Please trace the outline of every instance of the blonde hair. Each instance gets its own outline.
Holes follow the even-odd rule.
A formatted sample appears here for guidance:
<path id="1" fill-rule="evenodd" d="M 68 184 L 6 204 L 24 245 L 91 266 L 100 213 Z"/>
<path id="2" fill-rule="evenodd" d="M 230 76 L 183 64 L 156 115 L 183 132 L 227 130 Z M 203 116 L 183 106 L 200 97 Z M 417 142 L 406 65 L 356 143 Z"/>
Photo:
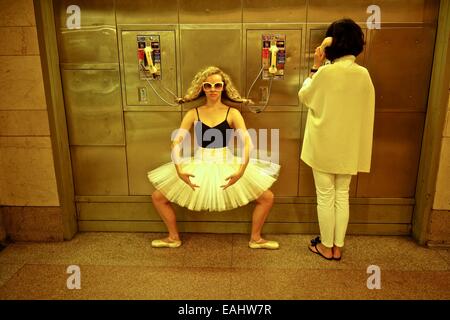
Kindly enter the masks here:
<path id="1" fill-rule="evenodd" d="M 202 88 L 203 83 L 209 76 L 218 74 L 222 77 L 224 84 L 224 89 L 222 92 L 222 98 L 233 102 L 244 103 L 248 103 L 249 99 L 242 98 L 238 91 L 235 87 L 229 75 L 224 72 L 219 68 L 214 66 L 209 66 L 200 71 L 195 75 L 193 80 L 190 86 L 187 91 L 186 95 L 182 99 L 178 99 L 180 103 L 192 101 L 197 99 L 205 95 Z"/>

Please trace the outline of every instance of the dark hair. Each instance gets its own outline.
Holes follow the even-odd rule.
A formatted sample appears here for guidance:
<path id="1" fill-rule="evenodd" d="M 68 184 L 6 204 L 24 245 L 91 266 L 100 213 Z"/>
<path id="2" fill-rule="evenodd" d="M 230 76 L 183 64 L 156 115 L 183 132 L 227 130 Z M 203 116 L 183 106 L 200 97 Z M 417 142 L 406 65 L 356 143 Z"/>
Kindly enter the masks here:
<path id="1" fill-rule="evenodd" d="M 331 46 L 325 48 L 326 59 L 332 61 L 346 55 L 352 55 L 357 56 L 363 51 L 364 43 L 364 35 L 360 26 L 350 19 L 342 19 L 334 22 L 330 25 L 326 33 L 326 37 L 332 37 L 333 39 Z"/>

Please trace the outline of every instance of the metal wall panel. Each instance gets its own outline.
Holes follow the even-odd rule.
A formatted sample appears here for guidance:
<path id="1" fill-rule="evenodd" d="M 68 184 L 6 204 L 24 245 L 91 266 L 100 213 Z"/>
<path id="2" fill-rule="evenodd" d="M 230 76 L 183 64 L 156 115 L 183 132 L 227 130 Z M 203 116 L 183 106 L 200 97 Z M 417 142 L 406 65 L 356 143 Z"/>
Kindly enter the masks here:
<path id="1" fill-rule="evenodd" d="M 65 102 L 70 145 L 125 145 L 123 122 L 123 114 L 121 106 L 120 81 L 118 70 L 62 70 L 62 76 Z"/>
<path id="2" fill-rule="evenodd" d="M 98 0 L 91 1 L 85 0 L 75 2 L 80 8 L 80 29 L 67 29 L 66 21 L 71 14 L 66 13 L 68 6 L 73 5 L 73 1 L 55 1 L 56 25 L 59 47 L 60 63 L 90 63 L 94 64 L 105 63 L 117 63 L 118 56 L 117 49 L 117 39 L 116 35 L 114 1 Z"/>
<path id="3" fill-rule="evenodd" d="M 420 156 L 422 136 L 425 117 L 425 113 L 393 113 L 377 113 L 375 118 L 374 139 L 371 170 L 370 174 L 359 173 L 357 197 L 400 197 L 398 198 L 414 197 Z"/>
<path id="4" fill-rule="evenodd" d="M 276 197 L 289 196 L 297 196 L 298 179 L 299 157 L 300 125 L 301 112 L 273 112 L 261 113 L 257 114 L 249 112 L 244 112 L 243 116 L 248 129 L 252 128 L 258 131 L 258 129 L 279 129 L 279 159 L 281 167 L 279 179 L 274 185 L 272 189 Z"/>
<path id="5" fill-rule="evenodd" d="M 193 79 L 194 75 L 204 67 L 213 65 L 217 66 L 230 75 L 233 82 L 242 95 L 241 69 L 242 49 L 241 25 L 220 25 L 192 26 L 180 25 L 181 40 L 181 64 L 182 92 L 185 93 L 190 84 Z"/>
<path id="6" fill-rule="evenodd" d="M 286 34 L 287 55 L 285 79 L 273 82 L 270 104 L 264 113 L 255 114 L 242 107 L 247 126 L 254 129 L 280 128 L 280 147 L 281 175 L 272 188 L 279 202 L 292 196 L 293 202 L 314 200 L 315 192 L 311 169 L 300 160 L 307 109 L 299 108 L 297 93 L 311 66 L 315 47 L 321 42 L 328 24 L 345 16 L 356 20 L 365 31 L 367 44 L 365 50 L 357 59 L 357 63 L 368 67 L 375 85 L 377 97 L 374 147 L 371 173 L 352 178 L 351 196 L 380 201 L 371 212 L 371 204 L 361 204 L 348 229 L 366 233 L 409 233 L 410 215 L 397 208 L 384 209 L 386 199 L 413 198 L 422 138 L 437 19 L 439 0 L 384 0 L 380 2 L 382 30 L 367 30 L 368 6 L 374 4 L 371 0 L 332 1 L 328 0 L 234 0 L 218 2 L 191 0 L 82 0 L 75 3 L 81 7 L 81 30 L 69 30 L 66 25 L 68 5 L 75 4 L 67 0 L 54 3 L 66 108 L 71 147 L 76 195 L 92 197 L 100 205 L 103 200 L 121 196 L 134 206 L 133 196 L 147 199 L 153 188 L 146 177 L 148 171 L 170 160 L 170 133 L 178 127 L 182 116 L 181 107 L 167 107 L 138 76 L 136 36 L 140 34 L 157 34 L 161 36 L 163 85 L 179 95 L 184 94 L 195 74 L 203 67 L 216 64 L 231 76 L 241 94 L 245 95 L 261 66 L 260 35 L 265 32 Z M 266 231 L 317 232 L 315 205 L 307 201 L 307 205 L 287 204 L 275 206 Z M 187 210 L 182 209 L 186 231 L 249 232 L 252 205 L 231 211 L 235 218 L 218 217 L 216 222 L 205 222 L 203 216 L 192 217 Z M 153 223 L 148 229 L 156 227 L 164 231 L 163 223 L 147 222 L 159 218 L 153 210 L 147 215 L 148 205 L 135 204 L 140 210 L 124 216 L 126 205 L 112 215 L 127 227 L 131 226 L 127 220 L 142 219 L 142 223 Z M 110 220 L 109 210 L 114 204 L 100 212 L 90 211 L 87 219 Z M 138 102 L 138 87 L 147 86 L 148 102 Z M 255 86 L 250 97 L 258 103 L 259 87 L 264 83 L 260 79 Z M 174 98 L 159 87 L 160 82 L 152 81 L 162 96 L 172 102 Z M 98 221 L 93 230 L 109 229 L 108 221 Z M 139 225 L 133 225 L 129 231 L 139 230 Z M 126 111 L 124 124 L 121 102 Z M 182 109 L 187 110 L 193 104 L 185 104 Z M 121 76 L 122 91 L 118 90 Z"/>
<path id="7" fill-rule="evenodd" d="M 94 64 L 105 63 L 117 63 L 118 56 L 117 51 L 117 47 L 116 32 L 115 28 L 107 26 L 101 27 L 87 27 L 80 30 L 62 30 L 58 35 L 60 50 L 60 63 L 82 63 L 86 64 L 90 63 Z"/>
<path id="8" fill-rule="evenodd" d="M 170 151 L 171 153 L 171 134 L 173 130 L 178 129 L 181 121 L 181 117 L 179 112 L 126 112 L 125 117 L 127 132 L 127 148 L 128 168 L 130 195 L 150 195 L 154 189 L 147 177 L 147 172 L 171 160 Z"/>
<path id="9" fill-rule="evenodd" d="M 214 1 L 206 0 L 184 0 L 179 2 L 179 23 L 184 24 L 201 24 L 206 23 L 210 24 L 223 23 L 242 23 L 242 9 L 241 0 Z"/>
<path id="10" fill-rule="evenodd" d="M 437 21 L 437 10 L 439 5 L 437 0 L 385 0 L 378 2 L 371 0 L 348 0 L 344 1 L 324 0 L 310 0 L 308 4 L 308 23 L 329 23 L 335 20 L 341 19 L 344 17 L 349 17 L 358 22 L 366 23 L 367 19 L 373 14 L 366 11 L 368 7 L 375 4 L 379 6 L 381 10 L 381 19 L 382 23 L 395 23 L 416 22 L 414 23 L 430 22 L 434 14 L 434 21 Z"/>
<path id="11" fill-rule="evenodd" d="M 175 30 L 170 30 L 166 31 L 155 29 L 155 25 L 146 27 L 142 26 L 144 31 L 126 31 L 120 28 L 122 44 L 121 50 L 123 57 L 123 63 L 124 75 L 123 79 L 124 99 L 124 107 L 129 106 L 156 106 L 167 105 L 154 92 L 146 80 L 139 79 L 139 67 L 137 53 L 137 35 L 160 35 L 161 57 L 161 80 L 149 80 L 160 96 L 170 103 L 174 103 L 174 97 L 169 93 L 161 88 L 163 86 L 177 95 L 177 81 L 176 36 Z M 138 87 L 144 87 L 147 93 L 148 100 L 144 102 L 139 101 Z M 157 28 L 163 28 L 161 25 Z"/>
<path id="12" fill-rule="evenodd" d="M 293 30 L 285 29 L 280 25 L 280 29 L 271 29 L 259 28 L 255 30 L 254 27 L 249 26 L 245 29 L 246 35 L 246 87 L 245 94 L 247 94 L 250 87 L 261 69 L 261 60 L 262 34 L 282 34 L 286 35 L 286 59 L 284 80 L 273 80 L 271 90 L 269 104 L 272 106 L 298 106 L 299 75 L 302 37 L 302 29 Z M 250 94 L 250 98 L 258 105 L 261 100 L 260 87 L 269 87 L 269 80 L 262 80 L 261 75 L 256 82 Z"/>
<path id="13" fill-rule="evenodd" d="M 268 23 L 266 22 L 275 23 L 283 23 L 294 22 L 292 23 L 306 22 L 306 0 L 243 0 L 243 9 L 242 11 L 244 23 Z"/>
<path id="14" fill-rule="evenodd" d="M 94 231 L 99 232 L 167 232 L 167 229 L 162 221 L 158 222 L 150 221 L 79 221 L 79 231 L 86 232 Z M 179 231 L 183 233 L 187 232 L 204 233 L 242 233 L 249 234 L 251 227 L 250 223 L 219 222 L 213 222 L 181 222 L 177 223 Z M 401 235 L 405 236 L 411 234 L 411 224 L 385 223 L 378 223 L 372 224 L 368 223 L 358 224 L 348 224 L 347 235 Z M 281 234 L 315 234 L 319 233 L 319 227 L 317 223 L 287 223 L 283 222 L 279 223 L 266 222 L 264 225 L 264 232 L 268 234 L 270 233 Z"/>
<path id="15" fill-rule="evenodd" d="M 376 102 L 377 110 L 384 109 L 404 109 L 420 111 L 425 111 L 427 106 L 427 102 L 433 56 L 434 46 L 435 29 L 429 27 L 393 28 L 384 27 L 380 30 L 373 30 L 371 37 L 370 52 L 368 59 L 368 68 L 372 78 L 376 91 Z"/>
<path id="16" fill-rule="evenodd" d="M 79 218 L 80 220 L 109 221 L 118 221 L 122 220 L 135 221 L 162 221 L 154 206 L 149 202 L 107 202 L 79 202 L 77 206 Z M 359 223 L 403 223 L 407 224 L 411 222 L 413 205 L 361 205 L 350 203 L 350 224 Z M 266 222 L 285 223 L 304 223 L 317 222 L 317 212 L 315 203 L 309 203 L 305 204 L 297 203 L 274 203 L 270 213 L 267 218 Z M 252 219 L 252 212 L 254 204 L 249 205 L 233 210 L 229 211 L 224 214 L 214 214 L 214 220 L 218 222 L 229 222 L 250 223 Z M 211 213 L 206 211 L 193 213 L 185 208 L 174 206 L 177 218 L 177 222 L 188 221 L 198 221 L 206 222 L 211 221 Z"/>
<path id="17" fill-rule="evenodd" d="M 71 147 L 71 152 L 75 191 L 75 195 L 128 195 L 128 186 L 125 147 Z"/>
<path id="18" fill-rule="evenodd" d="M 131 1 L 127 0 L 116 0 L 116 10 L 117 24 L 150 24 L 148 23 L 157 24 L 174 24 L 178 23 L 178 0 L 135 0 Z"/>

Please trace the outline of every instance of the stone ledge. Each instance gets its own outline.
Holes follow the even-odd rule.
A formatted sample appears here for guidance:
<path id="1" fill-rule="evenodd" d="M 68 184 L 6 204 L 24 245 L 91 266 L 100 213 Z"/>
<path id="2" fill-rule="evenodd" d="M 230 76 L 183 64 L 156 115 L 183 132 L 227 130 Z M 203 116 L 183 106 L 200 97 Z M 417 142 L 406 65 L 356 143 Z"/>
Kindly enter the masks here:
<path id="1" fill-rule="evenodd" d="M 429 227 L 428 240 L 428 245 L 433 246 L 443 246 L 450 245 L 450 210 L 432 210 L 431 215 Z"/>

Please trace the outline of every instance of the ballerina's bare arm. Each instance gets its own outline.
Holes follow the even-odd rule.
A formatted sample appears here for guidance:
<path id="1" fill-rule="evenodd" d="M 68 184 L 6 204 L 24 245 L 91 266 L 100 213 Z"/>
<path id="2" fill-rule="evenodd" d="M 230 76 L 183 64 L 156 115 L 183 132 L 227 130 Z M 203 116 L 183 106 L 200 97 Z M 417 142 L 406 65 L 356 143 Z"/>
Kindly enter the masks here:
<path id="1" fill-rule="evenodd" d="M 172 145 L 177 144 L 181 144 L 183 141 L 186 135 L 189 131 L 194 123 L 194 122 L 196 118 L 194 109 L 190 109 L 183 118 L 179 128 L 175 136 L 172 141 Z"/>
<path id="2" fill-rule="evenodd" d="M 231 108 L 229 118 L 231 121 L 231 125 L 236 131 L 239 138 L 244 142 L 242 162 L 237 172 L 227 178 L 228 182 L 227 184 L 222 186 L 224 190 L 225 189 L 230 186 L 236 182 L 240 179 L 244 173 L 249 161 L 250 151 L 252 147 L 252 142 L 249 134 L 246 127 L 245 122 L 241 114 L 237 109 Z"/>
<path id="3" fill-rule="evenodd" d="M 195 120 L 195 113 L 193 109 L 190 109 L 184 117 L 172 141 L 172 158 L 175 165 L 178 176 L 194 190 L 195 190 L 195 187 L 200 187 L 191 182 L 189 177 L 194 177 L 193 175 L 188 173 L 184 173 L 181 167 L 181 159 L 180 155 L 181 151 L 181 146 L 185 138 L 192 126 Z"/>

